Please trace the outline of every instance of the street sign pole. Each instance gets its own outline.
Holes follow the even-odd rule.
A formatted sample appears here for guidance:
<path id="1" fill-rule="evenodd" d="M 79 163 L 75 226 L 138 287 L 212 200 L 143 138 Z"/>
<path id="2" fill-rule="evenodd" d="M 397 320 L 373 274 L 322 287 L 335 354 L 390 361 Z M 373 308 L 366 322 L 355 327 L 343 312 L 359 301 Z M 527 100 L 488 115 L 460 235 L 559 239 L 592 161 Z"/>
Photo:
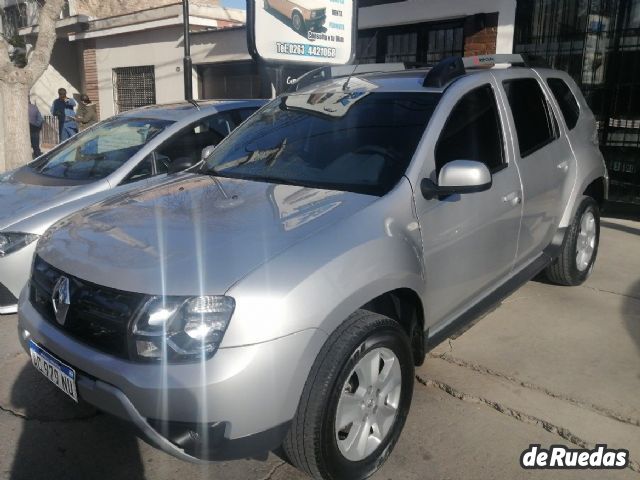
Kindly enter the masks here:
<path id="1" fill-rule="evenodd" d="M 184 59 L 183 63 L 184 77 L 185 100 L 189 101 L 193 100 L 192 71 L 192 65 L 190 39 L 190 31 L 189 8 L 189 0 L 183 0 L 183 10 L 184 32 Z"/>

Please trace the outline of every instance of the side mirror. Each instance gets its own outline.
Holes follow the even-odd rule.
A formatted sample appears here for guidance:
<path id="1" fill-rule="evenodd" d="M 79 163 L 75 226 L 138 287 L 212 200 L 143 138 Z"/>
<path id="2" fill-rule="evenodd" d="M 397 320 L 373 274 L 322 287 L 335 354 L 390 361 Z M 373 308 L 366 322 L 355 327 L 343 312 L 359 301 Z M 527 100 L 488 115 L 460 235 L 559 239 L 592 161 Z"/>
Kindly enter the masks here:
<path id="1" fill-rule="evenodd" d="M 442 167 L 439 176 L 438 185 L 426 178 L 421 181 L 421 191 L 425 199 L 429 200 L 437 197 L 448 196 L 454 194 L 465 194 L 485 191 L 490 189 L 492 185 L 492 177 L 490 171 L 484 163 L 476 161 L 466 160 L 457 160 L 448 163 Z"/>
<path id="2" fill-rule="evenodd" d="M 179 157 L 169 163 L 168 168 L 168 174 L 173 174 L 181 172 L 193 166 L 194 164 L 193 160 L 189 157 Z"/>
<path id="3" fill-rule="evenodd" d="M 201 160 L 206 160 L 213 152 L 216 146 L 217 145 L 209 145 L 202 150 L 201 156 Z"/>

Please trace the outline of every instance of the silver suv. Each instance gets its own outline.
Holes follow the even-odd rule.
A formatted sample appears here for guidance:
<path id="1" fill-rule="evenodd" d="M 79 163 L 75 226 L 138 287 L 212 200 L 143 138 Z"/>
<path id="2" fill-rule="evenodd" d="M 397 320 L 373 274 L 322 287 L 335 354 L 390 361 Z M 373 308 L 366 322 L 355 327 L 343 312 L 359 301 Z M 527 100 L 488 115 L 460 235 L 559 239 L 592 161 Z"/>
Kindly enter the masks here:
<path id="1" fill-rule="evenodd" d="M 411 404 L 415 365 L 421 364 L 428 349 L 544 269 L 553 283 L 580 285 L 592 272 L 599 241 L 599 207 L 607 196 L 608 176 L 596 142 L 596 121 L 574 82 L 563 72 L 528 66 L 520 56 L 450 59 L 431 69 L 356 75 L 330 79 L 278 98 L 262 108 L 221 143 L 198 172 L 182 174 L 159 185 L 103 202 L 60 221 L 40 239 L 29 285 L 22 292 L 19 308 L 19 336 L 35 367 L 75 401 L 84 401 L 133 423 L 148 442 L 184 460 L 213 460 L 258 456 L 281 445 L 289 461 L 317 479 L 359 479 L 369 477 L 384 463 L 399 438 Z M 471 68 L 507 61 L 512 68 Z"/>

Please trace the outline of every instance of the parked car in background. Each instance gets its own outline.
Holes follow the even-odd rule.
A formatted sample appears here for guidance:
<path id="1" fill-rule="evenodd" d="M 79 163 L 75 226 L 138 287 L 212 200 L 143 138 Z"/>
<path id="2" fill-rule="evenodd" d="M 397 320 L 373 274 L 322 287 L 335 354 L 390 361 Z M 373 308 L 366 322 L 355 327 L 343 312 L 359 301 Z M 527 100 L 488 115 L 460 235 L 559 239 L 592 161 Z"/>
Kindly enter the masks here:
<path id="1" fill-rule="evenodd" d="M 81 399 L 133 423 L 150 443 L 183 460 L 241 458 L 263 454 L 282 445 L 289 461 L 318 480 L 365 480 L 383 465 L 401 434 L 412 400 L 415 364 L 422 364 L 427 350 L 544 269 L 551 281 L 565 285 L 581 285 L 593 270 L 599 244 L 599 209 L 607 194 L 609 177 L 595 141 L 596 122 L 577 86 L 565 72 L 526 66 L 521 56 L 449 59 L 432 69 L 355 75 L 308 86 L 272 101 L 225 139 L 201 167 L 154 186 L 96 204 L 51 227 L 39 243 L 30 282 L 20 298 L 18 334 L 35 367 L 75 401 Z M 512 63 L 511 68 L 470 68 L 502 61 Z"/>
<path id="2" fill-rule="evenodd" d="M 127 112 L 108 119 L 69 140 L 27 165 L 11 172 L 0 175 L 0 314 L 15 313 L 17 306 L 17 299 L 28 278 L 37 239 L 56 221 L 78 209 L 113 194 L 142 187 L 166 174 L 183 170 L 199 162 L 204 151 L 216 145 L 238 125 L 265 102 L 259 100 L 241 101 L 209 101 L 198 104 L 183 103 L 147 107 Z"/>
<path id="3" fill-rule="evenodd" d="M 267 12 L 275 13 L 278 18 L 281 16 L 291 22 L 290 26 L 296 32 L 305 35 L 308 30 L 318 30 L 323 27 L 326 20 L 326 3 L 318 0 L 264 0 L 264 7 Z"/>

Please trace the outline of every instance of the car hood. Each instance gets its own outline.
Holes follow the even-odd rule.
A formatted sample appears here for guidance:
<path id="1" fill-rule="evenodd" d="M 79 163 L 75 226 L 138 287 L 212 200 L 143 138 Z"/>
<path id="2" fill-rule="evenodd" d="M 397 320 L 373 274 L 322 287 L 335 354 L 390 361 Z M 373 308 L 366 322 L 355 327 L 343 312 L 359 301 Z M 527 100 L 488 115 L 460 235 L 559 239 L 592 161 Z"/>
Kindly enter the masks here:
<path id="1" fill-rule="evenodd" d="M 11 225 L 31 217 L 51 208 L 70 202 L 96 191 L 96 185 L 92 184 L 65 186 L 45 186 L 22 181 L 14 174 L 0 175 L 0 230 L 10 229 Z"/>
<path id="2" fill-rule="evenodd" d="M 64 219 L 47 232 L 38 246 L 38 254 L 56 268 L 90 282 L 122 290 L 150 294 L 180 295 L 221 294 L 257 267 L 309 236 L 349 216 L 375 201 L 376 197 L 351 193 L 188 174 L 158 186 L 107 200 Z"/>

